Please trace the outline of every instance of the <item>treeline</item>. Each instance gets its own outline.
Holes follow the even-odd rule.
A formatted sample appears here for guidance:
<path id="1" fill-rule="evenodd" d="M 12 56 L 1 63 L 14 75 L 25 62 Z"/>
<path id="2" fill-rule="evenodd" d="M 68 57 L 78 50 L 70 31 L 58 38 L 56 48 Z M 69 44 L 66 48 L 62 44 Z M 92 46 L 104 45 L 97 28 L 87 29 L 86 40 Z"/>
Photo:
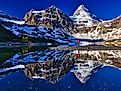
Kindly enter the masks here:
<path id="1" fill-rule="evenodd" d="M 20 38 L 15 35 L 10 31 L 1 26 L 0 27 L 0 42 L 20 42 Z"/>
<path id="2" fill-rule="evenodd" d="M 45 43 L 52 42 L 52 43 L 56 41 L 52 40 L 51 40 L 43 38 L 37 38 L 26 36 L 19 36 L 19 37 L 12 33 L 12 31 L 6 29 L 2 26 L 0 26 L 0 42 L 20 42 L 27 43 L 34 42 Z"/>

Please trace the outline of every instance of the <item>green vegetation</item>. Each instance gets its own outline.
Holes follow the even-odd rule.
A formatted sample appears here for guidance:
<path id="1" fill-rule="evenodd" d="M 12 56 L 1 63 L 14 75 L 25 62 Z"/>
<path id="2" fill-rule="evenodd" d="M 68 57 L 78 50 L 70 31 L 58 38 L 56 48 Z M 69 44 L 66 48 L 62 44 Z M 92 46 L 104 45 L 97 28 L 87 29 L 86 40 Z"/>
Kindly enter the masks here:
<path id="1" fill-rule="evenodd" d="M 0 27 L 0 42 L 20 42 L 20 38 L 15 35 L 10 31 L 1 26 Z"/>
<path id="2" fill-rule="evenodd" d="M 10 31 L 1 26 L 0 27 L 0 42 L 15 42 L 28 43 L 33 42 L 33 43 L 37 42 L 42 43 L 46 43 L 51 42 L 52 43 L 56 41 L 48 39 L 42 38 L 36 38 L 32 37 L 32 38 L 28 36 L 21 36 L 19 37 L 15 35 Z"/>
<path id="3" fill-rule="evenodd" d="M 10 48 L 0 48 L 0 63 L 2 63 L 10 58 L 20 51 L 17 47 L 16 49 Z"/>
<path id="4" fill-rule="evenodd" d="M 20 53 L 24 54 L 30 52 L 39 51 L 43 51 L 47 49 L 47 47 L 19 47 L 17 48 L 0 48 L 0 64 L 14 56 L 16 54 L 20 52 Z"/>

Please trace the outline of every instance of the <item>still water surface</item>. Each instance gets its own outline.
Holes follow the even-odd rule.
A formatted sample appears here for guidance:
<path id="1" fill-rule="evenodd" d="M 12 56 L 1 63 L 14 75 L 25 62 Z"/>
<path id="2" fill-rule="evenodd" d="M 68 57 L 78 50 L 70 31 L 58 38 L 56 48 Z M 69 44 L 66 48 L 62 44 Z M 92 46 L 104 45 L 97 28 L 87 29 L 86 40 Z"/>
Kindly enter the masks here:
<path id="1" fill-rule="evenodd" d="M 77 48 L 76 47 L 74 51 L 69 48 L 70 49 L 62 50 L 66 48 L 57 49 L 57 47 L 21 47 L 19 48 L 1 48 L 0 51 L 0 91 L 121 91 L 121 69 L 120 71 L 121 65 L 121 50 L 81 50 Z"/>

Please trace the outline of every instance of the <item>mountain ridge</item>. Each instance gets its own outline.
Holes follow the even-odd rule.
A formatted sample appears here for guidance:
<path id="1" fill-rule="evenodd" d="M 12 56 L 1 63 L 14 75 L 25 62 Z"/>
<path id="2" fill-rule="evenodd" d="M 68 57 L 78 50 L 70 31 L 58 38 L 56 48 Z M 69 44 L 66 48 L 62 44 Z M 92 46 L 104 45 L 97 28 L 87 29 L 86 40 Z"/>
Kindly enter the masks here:
<path id="1" fill-rule="evenodd" d="M 119 39 L 121 38 L 120 34 L 118 37 L 116 36 L 111 37 L 113 34 L 116 35 L 119 34 L 120 29 L 121 25 L 117 29 L 117 24 L 116 24 L 115 23 L 117 18 L 113 20 L 107 21 L 108 23 L 106 23 L 91 13 L 89 11 L 84 5 L 80 5 L 71 17 L 67 15 L 61 10 L 55 6 L 54 7 L 53 5 L 48 8 L 44 10 L 39 11 L 31 10 L 25 14 L 24 20 L 12 17 L 1 12 L 0 21 L 0 26 L 2 26 L 10 31 L 11 31 L 17 36 L 25 35 L 30 37 L 34 37 L 50 39 L 55 40 L 58 42 L 68 43 L 69 42 L 75 42 L 77 41 L 72 41 L 70 40 L 78 38 L 83 39 L 102 39 L 106 40 L 111 39 Z M 110 28 L 109 24 L 110 24 L 111 21 L 114 21 L 115 26 L 116 26 L 115 29 Z M 114 25 L 111 25 L 112 28 Z M 120 23 L 118 24 L 119 26 L 120 24 Z M 105 31 L 107 32 L 104 32 Z M 114 33 L 115 31 L 115 34 Z"/>

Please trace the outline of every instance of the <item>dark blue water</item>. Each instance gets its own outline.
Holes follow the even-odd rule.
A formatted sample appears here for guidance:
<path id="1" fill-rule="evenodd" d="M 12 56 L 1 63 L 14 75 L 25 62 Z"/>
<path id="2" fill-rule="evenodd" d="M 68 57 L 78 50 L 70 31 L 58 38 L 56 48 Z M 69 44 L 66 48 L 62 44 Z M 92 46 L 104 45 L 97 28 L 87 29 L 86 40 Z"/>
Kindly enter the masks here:
<path id="1" fill-rule="evenodd" d="M 70 72 L 66 75 L 65 74 L 64 78 L 55 84 L 49 83 L 48 81 L 44 80 L 37 79 L 33 80 L 31 80 L 24 75 L 22 71 L 15 72 L 5 78 L 0 81 L 0 91 L 121 91 L 121 71 L 115 68 L 109 67 L 104 67 L 104 68 L 99 70 L 99 71 L 92 75 L 90 79 L 84 84 L 83 84 L 76 78 L 74 74 Z"/>
<path id="2" fill-rule="evenodd" d="M 95 51 L 69 50 L 60 50 L 48 48 L 40 48 L 40 51 L 35 48 L 32 49 L 28 48 L 20 48 L 20 50 L 14 49 L 3 49 L 0 53 L 0 59 L 3 61 L 0 61 L 0 91 L 121 91 L 121 61 L 121 51 L 119 50 L 111 50 L 99 51 L 101 50 Z M 84 83 L 82 83 L 80 79 L 82 76 L 84 80 L 88 77 L 90 78 Z M 32 78 L 37 75 L 39 77 L 46 77 L 43 79 L 38 79 Z M 23 65 L 21 66 L 25 68 L 13 68 L 17 66 L 18 65 Z M 84 74 L 88 74 L 87 76 L 83 77 Z M 75 77 L 76 73 L 78 75 L 79 73 L 79 76 Z M 8 69 L 6 71 L 6 68 L 10 68 Z M 106 66 L 106 65 L 110 65 L 111 66 Z"/>

